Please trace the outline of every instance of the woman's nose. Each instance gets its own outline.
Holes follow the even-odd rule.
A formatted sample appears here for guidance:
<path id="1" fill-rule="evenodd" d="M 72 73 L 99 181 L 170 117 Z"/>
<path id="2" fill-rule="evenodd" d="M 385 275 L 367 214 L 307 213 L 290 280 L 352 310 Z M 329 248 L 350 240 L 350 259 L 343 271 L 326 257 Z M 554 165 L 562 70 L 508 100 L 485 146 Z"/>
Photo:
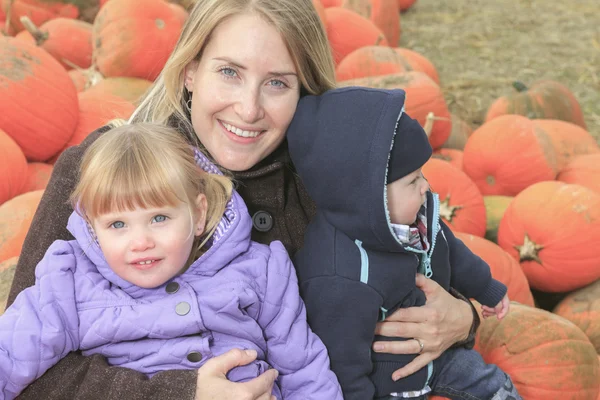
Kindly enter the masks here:
<path id="1" fill-rule="evenodd" d="M 261 102 L 260 93 L 258 90 L 250 89 L 244 89 L 234 108 L 239 117 L 243 122 L 251 124 L 258 121 L 264 117 L 264 111 Z"/>

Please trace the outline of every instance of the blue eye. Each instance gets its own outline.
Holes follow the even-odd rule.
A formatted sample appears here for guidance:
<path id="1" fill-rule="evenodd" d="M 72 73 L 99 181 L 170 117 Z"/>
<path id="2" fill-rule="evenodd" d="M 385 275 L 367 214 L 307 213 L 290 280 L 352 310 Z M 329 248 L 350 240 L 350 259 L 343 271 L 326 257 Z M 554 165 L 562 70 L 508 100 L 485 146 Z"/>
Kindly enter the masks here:
<path id="1" fill-rule="evenodd" d="M 237 74 L 235 70 L 231 68 L 227 67 L 225 67 L 220 69 L 220 72 L 224 75 L 228 77 L 235 77 Z"/>
<path id="2" fill-rule="evenodd" d="M 275 79 L 270 81 L 271 85 L 271 86 L 279 88 L 286 87 L 286 85 L 283 81 Z"/>
<path id="3" fill-rule="evenodd" d="M 153 217 L 152 221 L 158 223 L 166 221 L 168 217 L 167 217 L 164 215 L 158 215 Z"/>
<path id="4" fill-rule="evenodd" d="M 125 226 L 124 222 L 120 221 L 115 221 L 109 226 L 115 229 L 120 229 L 124 227 Z"/>

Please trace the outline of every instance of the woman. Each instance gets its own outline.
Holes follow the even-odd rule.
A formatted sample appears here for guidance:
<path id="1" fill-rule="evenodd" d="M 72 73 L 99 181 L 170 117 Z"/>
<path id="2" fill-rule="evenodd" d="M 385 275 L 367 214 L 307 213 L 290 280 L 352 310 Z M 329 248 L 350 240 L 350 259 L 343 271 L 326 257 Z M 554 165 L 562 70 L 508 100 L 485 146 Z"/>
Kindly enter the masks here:
<path id="1" fill-rule="evenodd" d="M 174 126 L 226 171 L 230 171 L 239 183 L 238 190 L 247 204 L 254 223 L 252 239 L 265 243 L 277 239 L 282 241 L 292 255 L 302 244 L 304 230 L 315 209 L 291 166 L 284 138 L 299 98 L 304 93 L 319 94 L 334 87 L 334 66 L 324 30 L 310 0 L 199 0 L 190 14 L 177 44 L 162 73 L 132 117 L 132 121 L 147 121 Z M 101 357 L 84 357 L 76 353 L 71 353 L 26 390 L 20 398 L 79 399 L 269 399 L 275 372 L 267 372 L 254 380 L 243 384 L 228 382 L 225 373 L 234 366 L 248 364 L 256 354 L 233 351 L 210 361 L 198 371 L 170 371 L 158 374 L 149 380 L 134 371 L 108 366 Z M 393 374 L 395 378 L 406 376 L 427 364 L 456 342 L 471 342 L 478 322 L 470 304 L 449 295 L 432 281 L 418 282 L 428 297 L 425 307 L 400 310 L 378 325 L 377 334 L 386 336 L 413 337 L 417 340 L 374 343 L 374 351 L 393 353 L 420 354 L 412 363 Z M 55 166 L 53 174 L 28 233 L 17 268 L 9 302 L 24 288 L 33 284 L 35 266 L 55 239 L 70 238 L 65 226 L 71 211 L 67 199 L 77 180 L 76 172 L 82 153 L 101 133 L 110 128 L 106 126 L 91 134 L 81 145 L 65 151 Z"/>

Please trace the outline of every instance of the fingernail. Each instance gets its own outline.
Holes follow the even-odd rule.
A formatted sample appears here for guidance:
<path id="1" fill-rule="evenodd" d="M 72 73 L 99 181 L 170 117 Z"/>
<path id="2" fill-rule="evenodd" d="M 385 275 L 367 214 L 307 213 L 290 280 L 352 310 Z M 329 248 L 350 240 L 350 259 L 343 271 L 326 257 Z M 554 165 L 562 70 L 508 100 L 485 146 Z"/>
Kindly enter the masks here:
<path id="1" fill-rule="evenodd" d="M 402 378 L 402 376 L 400 375 L 393 375 L 392 378 L 393 381 L 396 381 Z"/>
<path id="2" fill-rule="evenodd" d="M 245 351 L 248 356 L 255 357 L 257 354 L 258 353 L 254 350 L 250 349 L 246 349 Z"/>
<path id="3" fill-rule="evenodd" d="M 373 349 L 376 351 L 380 351 L 384 350 L 384 345 L 377 343 L 375 345 L 374 343 Z"/>

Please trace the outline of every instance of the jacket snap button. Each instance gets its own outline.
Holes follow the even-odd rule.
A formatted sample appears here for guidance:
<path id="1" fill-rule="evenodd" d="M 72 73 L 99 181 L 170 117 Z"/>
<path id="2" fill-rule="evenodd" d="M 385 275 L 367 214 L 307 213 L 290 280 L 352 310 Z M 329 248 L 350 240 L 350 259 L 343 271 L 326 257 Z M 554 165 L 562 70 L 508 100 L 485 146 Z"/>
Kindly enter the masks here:
<path id="1" fill-rule="evenodd" d="M 180 285 L 176 282 L 171 282 L 167 284 L 165 289 L 167 293 L 172 294 L 176 293 L 179 289 Z"/>
<path id="2" fill-rule="evenodd" d="M 186 302 L 181 302 L 177 304 L 175 310 L 178 315 L 183 316 L 188 314 L 191 309 L 190 304 Z"/>
<path id="3" fill-rule="evenodd" d="M 202 356 L 201 353 L 197 352 L 190 352 L 187 356 L 187 360 L 194 363 L 200 362 L 202 360 Z"/>
<path id="4" fill-rule="evenodd" d="M 272 228 L 273 224 L 273 219 L 270 213 L 263 211 L 258 211 L 252 216 L 253 225 L 255 229 L 261 232 L 267 232 Z"/>

